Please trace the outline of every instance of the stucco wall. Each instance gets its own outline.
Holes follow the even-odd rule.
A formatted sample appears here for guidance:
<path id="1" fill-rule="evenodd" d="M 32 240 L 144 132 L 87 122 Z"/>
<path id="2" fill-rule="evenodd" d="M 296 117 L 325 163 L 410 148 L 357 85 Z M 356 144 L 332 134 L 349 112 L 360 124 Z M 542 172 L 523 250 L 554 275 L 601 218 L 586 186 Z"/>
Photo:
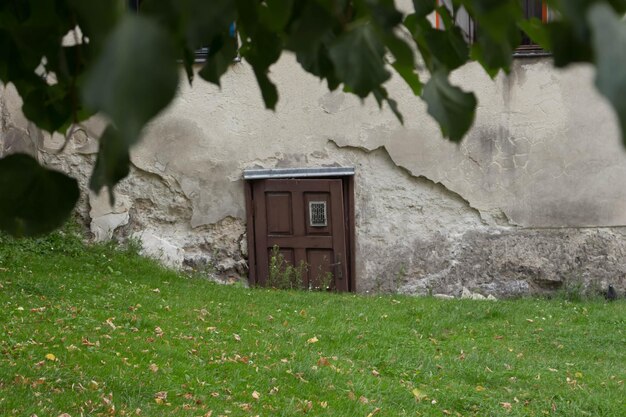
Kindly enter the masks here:
<path id="1" fill-rule="evenodd" d="M 144 241 L 147 252 L 175 266 L 194 266 L 225 280 L 247 276 L 242 169 L 260 167 L 356 166 L 356 238 L 357 288 L 361 292 L 389 291 L 460 294 L 463 287 L 496 296 L 526 294 L 578 283 L 602 287 L 612 283 L 623 292 L 626 288 L 626 189 L 622 180 L 626 171 L 626 158 L 612 112 L 593 89 L 593 71 L 583 65 L 562 71 L 553 70 L 549 58 L 516 60 L 510 75 L 489 79 L 476 64 L 467 65 L 453 74 L 454 81 L 479 96 L 476 125 L 460 146 L 443 140 L 435 123 L 428 116 L 424 105 L 396 78 L 388 86 L 406 119 L 403 127 L 388 109 L 379 110 L 373 100 L 362 101 L 341 92 L 328 92 L 324 85 L 300 69 L 293 57 L 286 55 L 269 74 L 278 85 L 280 97 L 276 112 L 265 110 L 251 69 L 244 63 L 235 64 L 223 79 L 222 91 L 197 79 L 192 89 L 182 83 L 178 100 L 147 128 L 143 142 L 132 152 L 133 174 L 118 187 L 116 208 L 109 208 L 106 198 L 85 194 L 80 211 L 89 220 L 96 239 L 132 235 Z M 62 139 L 41 134 L 26 122 L 19 111 L 19 100 L 10 86 L 4 89 L 1 103 L 0 148 L 4 154 L 19 149 L 38 154 L 42 161 L 71 173 L 86 184 L 102 123 L 92 119 L 84 132 L 77 133 L 62 155 L 55 153 Z"/>

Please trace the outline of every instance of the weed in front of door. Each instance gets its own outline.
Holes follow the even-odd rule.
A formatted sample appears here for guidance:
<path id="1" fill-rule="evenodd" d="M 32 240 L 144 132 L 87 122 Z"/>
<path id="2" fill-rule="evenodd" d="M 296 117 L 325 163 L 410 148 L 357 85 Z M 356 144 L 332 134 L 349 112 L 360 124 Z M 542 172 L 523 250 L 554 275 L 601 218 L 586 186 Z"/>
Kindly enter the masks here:
<path id="1" fill-rule="evenodd" d="M 301 289 L 304 281 L 304 276 L 307 272 L 308 268 L 307 264 L 302 260 L 298 266 L 295 266 L 285 260 L 284 256 L 280 252 L 279 247 L 275 245 L 272 250 L 269 265 L 268 287 L 279 289 Z"/>

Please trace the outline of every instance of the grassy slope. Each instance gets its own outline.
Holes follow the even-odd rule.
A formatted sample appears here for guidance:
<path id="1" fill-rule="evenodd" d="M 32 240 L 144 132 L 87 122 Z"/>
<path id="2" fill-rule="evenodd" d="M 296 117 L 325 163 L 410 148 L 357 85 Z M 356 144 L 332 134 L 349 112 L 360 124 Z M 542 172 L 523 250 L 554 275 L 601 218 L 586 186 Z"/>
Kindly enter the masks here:
<path id="1" fill-rule="evenodd" d="M 278 291 L 225 287 L 171 273 L 129 252 L 119 252 L 110 247 L 83 248 L 79 242 L 57 236 L 39 242 L 16 243 L 0 237 L 0 416 L 107 415 L 179 416 L 268 416 L 317 415 L 340 416 L 392 416 L 495 415 L 626 416 L 624 381 L 626 377 L 626 304 L 622 301 L 609 304 L 599 301 L 576 303 L 530 299 L 498 302 L 472 301 L 442 301 L 428 298 L 380 297 Z"/>

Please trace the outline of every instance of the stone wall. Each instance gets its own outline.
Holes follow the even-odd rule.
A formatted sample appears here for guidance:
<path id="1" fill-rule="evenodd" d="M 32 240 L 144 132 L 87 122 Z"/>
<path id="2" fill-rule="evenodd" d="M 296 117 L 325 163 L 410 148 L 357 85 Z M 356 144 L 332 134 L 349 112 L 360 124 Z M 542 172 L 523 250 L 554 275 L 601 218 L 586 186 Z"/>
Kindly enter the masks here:
<path id="1" fill-rule="evenodd" d="M 435 123 L 427 116 L 425 106 L 396 78 L 388 86 L 406 119 L 402 126 L 387 108 L 380 110 L 372 100 L 361 101 L 341 92 L 328 92 L 318 80 L 302 72 L 292 56 L 286 55 L 269 74 L 279 87 L 280 98 L 276 112 L 265 111 L 251 68 L 238 62 L 223 79 L 222 91 L 199 80 L 190 88 L 182 82 L 177 100 L 146 129 L 144 140 L 132 152 L 133 173 L 116 188 L 116 207 L 109 207 L 108 198 L 87 193 L 86 186 L 103 123 L 95 117 L 76 133 L 61 153 L 63 137 L 43 134 L 22 118 L 19 99 L 10 85 L 0 92 L 0 155 L 18 151 L 37 155 L 40 161 L 76 176 L 84 190 L 78 210 L 96 240 L 133 237 L 142 241 L 145 252 L 174 267 L 195 267 L 215 279 L 230 281 L 247 278 L 247 253 L 242 172 L 244 168 L 355 166 L 357 291 L 364 292 L 442 293 L 460 296 L 464 287 L 484 295 L 513 296 L 550 291 L 567 286 L 602 288 L 612 282 L 620 292 L 626 291 L 626 189 L 623 185 L 626 159 L 612 112 L 592 87 L 593 71 L 583 65 L 563 71 L 553 70 L 549 58 L 517 60 L 511 74 L 489 79 L 477 65 L 470 64 L 452 74 L 456 83 L 477 93 L 480 102 L 475 127 L 459 146 L 443 140 Z"/>

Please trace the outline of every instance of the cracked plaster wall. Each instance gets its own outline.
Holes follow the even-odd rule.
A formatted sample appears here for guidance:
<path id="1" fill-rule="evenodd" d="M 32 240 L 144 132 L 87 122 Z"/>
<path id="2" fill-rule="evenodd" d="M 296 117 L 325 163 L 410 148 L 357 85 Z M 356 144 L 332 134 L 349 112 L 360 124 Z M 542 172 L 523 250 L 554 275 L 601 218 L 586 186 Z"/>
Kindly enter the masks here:
<path id="1" fill-rule="evenodd" d="M 388 109 L 379 110 L 374 101 L 357 99 L 341 92 L 329 92 L 317 79 L 302 72 L 293 58 L 287 54 L 272 70 L 270 76 L 278 85 L 280 97 L 276 113 L 265 110 L 251 69 L 244 63 L 235 64 L 223 79 L 221 91 L 197 79 L 192 89 L 182 82 L 178 99 L 147 128 L 143 142 L 132 151 L 133 173 L 116 188 L 116 207 L 109 207 L 106 197 L 84 192 L 78 211 L 89 225 L 95 239 L 134 237 L 143 241 L 145 252 L 177 267 L 188 266 L 204 270 L 213 277 L 234 280 L 248 275 L 242 169 L 256 167 L 356 166 L 356 254 L 358 291 L 397 291 L 414 294 L 443 293 L 459 295 L 463 288 L 499 296 L 525 294 L 555 289 L 572 282 L 603 287 L 610 282 L 625 291 L 625 261 L 626 190 L 621 180 L 626 172 L 626 159 L 612 112 L 592 87 L 593 70 L 582 65 L 563 71 L 552 69 L 549 59 L 516 60 L 510 75 L 489 79 L 477 65 L 470 64 L 452 74 L 455 82 L 478 95 L 479 105 L 475 126 L 460 146 L 445 141 L 421 102 L 395 77 L 388 86 L 406 119 L 403 127 Z M 0 148 L 4 154 L 20 150 L 36 155 L 44 162 L 76 176 L 85 190 L 103 122 L 96 118 L 74 136 L 63 153 L 57 153 L 63 138 L 41 134 L 22 117 L 14 90 L 8 86 L 1 95 Z"/>

